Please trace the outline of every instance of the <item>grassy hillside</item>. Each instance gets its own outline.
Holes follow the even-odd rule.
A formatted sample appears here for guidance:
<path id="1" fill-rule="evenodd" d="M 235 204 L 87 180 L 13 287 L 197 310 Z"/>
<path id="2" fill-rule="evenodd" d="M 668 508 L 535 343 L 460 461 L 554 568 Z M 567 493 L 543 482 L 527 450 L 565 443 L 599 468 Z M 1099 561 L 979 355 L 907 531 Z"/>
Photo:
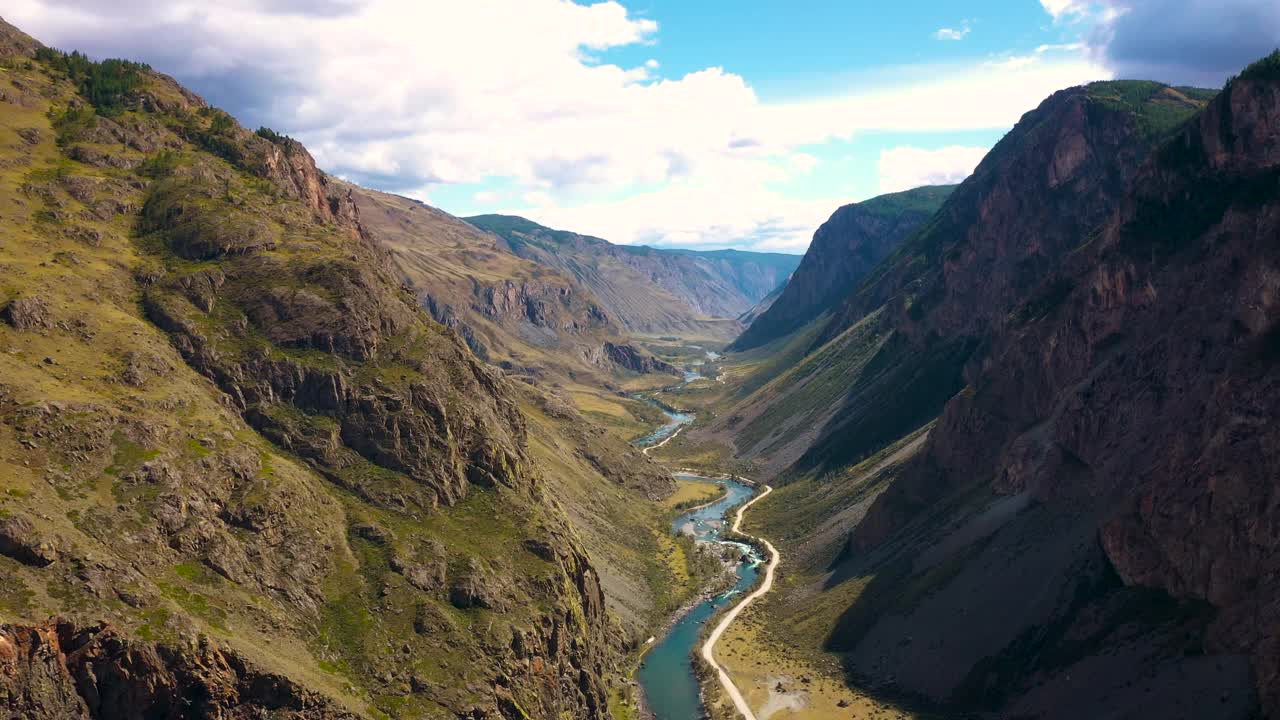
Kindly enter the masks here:
<path id="1" fill-rule="evenodd" d="M 475 359 L 459 335 L 431 320 L 366 230 L 351 190 L 318 172 L 302 145 L 266 130 L 255 134 L 144 66 L 86 61 L 43 50 L 6 24 L 0 27 L 0 296 L 0 568 L 0 640 L 22 646 L 34 631 L 115 684 L 131 712 L 156 713 L 181 702 L 202 712 L 280 712 L 290 717 L 455 717 L 466 713 L 598 717 L 622 671 L 625 646 L 678 597 L 689 569 L 645 545 L 661 543 L 659 497 L 671 491 L 670 478 L 651 470 L 606 478 L 604 471 L 639 455 L 608 434 L 563 447 L 540 440 L 553 431 L 533 388 L 519 388 Z M 67 702 L 65 716 L 79 716 L 78 666 L 42 665 L 5 679 L 5 696 L 21 703 Z M 572 673 L 572 693 L 548 680 Z"/>

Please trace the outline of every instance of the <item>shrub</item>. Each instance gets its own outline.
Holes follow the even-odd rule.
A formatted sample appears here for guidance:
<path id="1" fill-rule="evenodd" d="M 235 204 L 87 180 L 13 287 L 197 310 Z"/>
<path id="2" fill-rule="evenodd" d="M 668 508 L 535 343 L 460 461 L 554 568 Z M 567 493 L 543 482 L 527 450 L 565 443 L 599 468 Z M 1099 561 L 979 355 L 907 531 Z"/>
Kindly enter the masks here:
<path id="1" fill-rule="evenodd" d="M 145 160 L 139 168 L 139 173 L 149 178 L 162 178 L 171 175 L 178 165 L 178 153 L 165 149 Z"/>
<path id="2" fill-rule="evenodd" d="M 83 132 L 93 128 L 96 123 L 96 114 L 93 108 L 83 106 L 79 107 L 68 107 L 59 112 L 51 110 L 49 114 L 52 125 L 56 133 L 56 141 L 59 146 L 64 146 L 73 141 Z"/>

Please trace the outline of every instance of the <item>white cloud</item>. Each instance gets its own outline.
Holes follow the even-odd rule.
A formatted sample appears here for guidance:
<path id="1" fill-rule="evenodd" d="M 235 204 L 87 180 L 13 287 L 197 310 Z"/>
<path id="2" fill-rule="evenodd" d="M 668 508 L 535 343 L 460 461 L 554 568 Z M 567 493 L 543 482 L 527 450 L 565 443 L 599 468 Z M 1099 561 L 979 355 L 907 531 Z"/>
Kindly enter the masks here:
<path id="1" fill-rule="evenodd" d="M 940 40 L 949 40 L 956 41 L 964 39 L 971 31 L 971 27 L 969 21 L 964 21 L 959 28 L 942 27 L 933 34 L 934 38 Z"/>
<path id="2" fill-rule="evenodd" d="M 1067 19 L 1084 17 L 1089 13 L 1091 2 L 1087 0 L 1040 0 L 1042 7 L 1054 18 L 1055 22 Z"/>
<path id="3" fill-rule="evenodd" d="M 129 13 L 120 13 L 118 0 L 6 0 L 5 18 L 55 46 L 84 49 L 93 55 L 134 57 L 175 75 L 252 126 L 266 124 L 303 140 L 323 167 L 361 183 L 421 197 L 445 184 L 470 184 L 499 179 L 536 219 L 620 241 L 718 243 L 740 237 L 769 246 L 800 248 L 833 207 L 856 198 L 838 196 L 797 201 L 779 189 L 820 163 L 809 148 L 865 130 L 930 131 L 1006 128 L 1056 89 L 1107 76 L 1107 71 L 1077 55 L 1056 56 L 1023 66 L 893 69 L 893 83 L 839 87 L 825 98 L 764 102 L 742 77 L 715 66 L 674 78 L 655 78 L 658 57 L 631 68 L 600 61 L 608 48 L 653 44 L 660 26 L 611 1 L 582 6 L 566 0 L 325 0 L 318 5 L 297 0 L 226 0 L 214 12 L 201 0 L 139 0 Z"/>
<path id="4" fill-rule="evenodd" d="M 880 191 L 884 193 L 896 192 L 926 185 L 954 184 L 962 181 L 969 176 L 987 153 L 989 148 L 978 147 L 950 146 L 935 150 L 928 150 L 907 146 L 903 146 L 881 151 L 878 162 Z"/>

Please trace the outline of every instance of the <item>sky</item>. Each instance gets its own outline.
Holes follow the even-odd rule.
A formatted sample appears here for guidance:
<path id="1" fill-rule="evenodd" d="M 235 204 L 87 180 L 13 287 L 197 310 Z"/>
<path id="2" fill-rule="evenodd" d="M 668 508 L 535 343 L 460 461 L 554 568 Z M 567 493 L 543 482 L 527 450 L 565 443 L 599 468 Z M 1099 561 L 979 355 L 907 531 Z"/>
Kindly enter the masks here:
<path id="1" fill-rule="evenodd" d="M 146 61 L 231 113 L 248 127 L 267 126 L 302 140 L 325 170 L 367 186 L 410 196 L 460 216 L 498 211 L 626 244 L 803 252 L 817 226 L 842 204 L 917 186 L 961 181 L 1019 117 L 1056 90 L 1096 80 L 1125 77 L 1213 87 L 1280 44 L 1280 1 L 1264 0 L 989 0 L 967 2 L 760 0 L 243 0 L 5 0 L 4 18 L 55 48 Z"/>

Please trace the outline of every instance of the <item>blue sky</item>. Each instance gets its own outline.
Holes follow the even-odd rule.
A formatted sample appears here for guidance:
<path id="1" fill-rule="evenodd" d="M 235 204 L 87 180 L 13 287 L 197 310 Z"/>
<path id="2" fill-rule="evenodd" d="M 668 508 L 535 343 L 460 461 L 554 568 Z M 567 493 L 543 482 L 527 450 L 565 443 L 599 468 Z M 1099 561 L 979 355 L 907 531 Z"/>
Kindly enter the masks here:
<path id="1" fill-rule="evenodd" d="M 267 125 L 303 140 L 325 169 L 362 184 L 415 197 L 454 213 L 507 212 L 620 242 L 704 248 L 732 247 L 803 252 L 814 229 L 839 205 L 916 185 L 960 181 L 1021 115 L 1058 88 L 1119 75 L 1212 86 L 1280 43 L 1280 4 L 1270 0 L 1012 0 L 976 2 L 764 0 L 606 0 L 222 0 L 138 0 L 123 14 L 115 0 L 7 0 L 5 18 L 57 47 L 142 60 L 176 77 L 250 126 Z"/>

